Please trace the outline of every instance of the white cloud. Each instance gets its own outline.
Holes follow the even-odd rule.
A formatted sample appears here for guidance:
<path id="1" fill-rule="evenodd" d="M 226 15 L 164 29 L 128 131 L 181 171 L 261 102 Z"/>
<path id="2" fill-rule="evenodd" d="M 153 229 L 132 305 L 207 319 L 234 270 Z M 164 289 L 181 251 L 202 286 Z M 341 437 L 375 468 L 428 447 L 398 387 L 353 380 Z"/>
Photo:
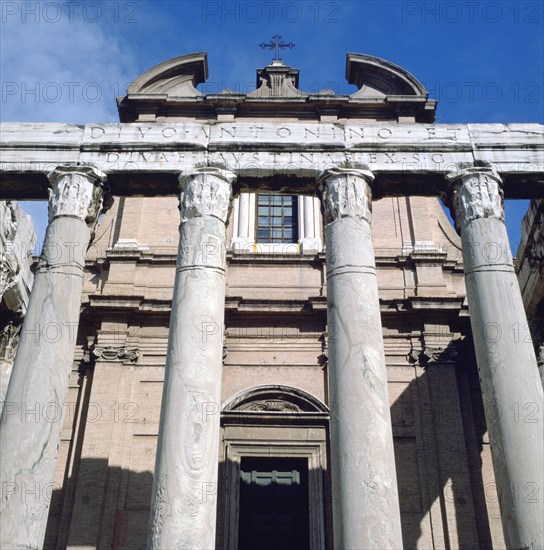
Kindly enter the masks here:
<path id="1" fill-rule="evenodd" d="M 40 3 L 28 2 L 25 11 L 24 2 L 3 2 L 0 41 L 1 119 L 5 121 L 59 122 L 78 123 L 118 121 L 115 97 L 125 93 L 126 87 L 139 73 L 136 56 L 129 46 L 128 34 L 135 29 L 135 24 L 124 21 L 130 16 L 129 12 L 116 14 L 104 2 L 101 15 L 95 23 L 91 22 L 98 14 L 90 9 L 98 2 L 74 3 L 72 17 L 66 3 L 56 2 Z M 42 243 L 47 223 L 47 202 L 40 201 L 35 203 L 23 202 L 22 207 L 32 216 L 38 235 L 38 243 Z M 59 12 L 50 7 L 48 12 L 44 11 L 45 4 L 55 5 L 63 10 L 61 18 L 55 22 Z M 39 9 L 35 15 L 31 11 L 37 4 Z"/>
<path id="2" fill-rule="evenodd" d="M 73 123 L 114 122 L 118 120 L 115 96 L 125 94 L 126 87 L 139 73 L 135 53 L 128 47 L 127 34 L 135 29 L 135 24 L 121 21 L 129 17 L 129 12 L 116 14 L 103 3 L 101 17 L 94 23 L 90 22 L 98 15 L 88 7 L 97 2 L 73 4 L 72 17 L 66 3 L 48 2 L 63 9 L 61 18 L 55 22 L 59 12 L 51 8 L 46 12 L 43 3 L 38 5 L 38 12 L 25 11 L 23 2 L 3 2 L 2 7 L 2 24 L 0 39 L 1 118 L 6 121 L 29 122 L 69 122 Z M 43 240 L 47 223 L 47 202 L 23 202 L 21 207 L 31 214 L 38 236 L 38 249 Z M 31 2 L 26 5 L 27 10 L 33 9 L 37 3 Z"/>
<path id="3" fill-rule="evenodd" d="M 22 2 L 5 2 L 2 7 L 1 58 L 1 78 L 2 82 L 1 115 L 2 120 L 43 122 L 48 121 L 83 123 L 91 121 L 100 122 L 114 122 L 118 120 L 115 95 L 124 95 L 126 86 L 138 73 L 135 56 L 127 46 L 128 40 L 123 40 L 123 36 L 135 26 L 129 23 L 115 22 L 119 17 L 104 3 L 76 3 L 71 17 L 67 3 L 48 2 L 63 10 L 58 22 L 58 10 L 43 11 L 46 4 L 28 3 L 38 5 L 38 12 L 24 15 Z M 95 23 L 89 21 L 96 18 L 96 12 L 81 13 L 83 8 L 92 4 L 101 6 L 101 15 Z M 12 16 L 5 8 L 6 4 L 12 5 L 11 11 L 18 9 Z"/>

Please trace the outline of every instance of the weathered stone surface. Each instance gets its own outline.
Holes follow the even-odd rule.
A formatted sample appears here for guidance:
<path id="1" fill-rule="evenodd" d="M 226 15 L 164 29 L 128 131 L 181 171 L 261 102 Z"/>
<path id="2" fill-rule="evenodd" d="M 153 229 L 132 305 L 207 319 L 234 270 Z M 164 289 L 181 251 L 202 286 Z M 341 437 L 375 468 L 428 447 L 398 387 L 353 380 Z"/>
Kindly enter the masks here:
<path id="1" fill-rule="evenodd" d="M 520 243 L 516 256 L 516 271 L 529 324 L 525 327 L 519 327 L 524 337 L 528 334 L 532 337 L 537 353 L 537 360 L 542 381 L 544 386 L 544 199 L 533 199 L 522 222 L 522 231 Z"/>
<path id="2" fill-rule="evenodd" d="M 538 184 L 538 175 L 544 172 L 543 126 L 537 124 L 517 125 L 407 124 L 361 125 L 319 122 L 277 122 L 273 121 L 200 123 L 193 122 L 89 124 L 83 128 L 72 125 L 46 124 L 3 123 L 0 171 L 4 176 L 0 185 L 1 196 L 9 197 L 20 171 L 39 179 L 43 173 L 59 163 L 93 164 L 110 175 L 134 172 L 141 174 L 157 173 L 156 191 L 160 194 L 172 194 L 171 185 L 161 184 L 160 175 L 179 173 L 202 161 L 201 155 L 206 152 L 210 162 L 219 162 L 238 175 L 250 177 L 279 174 L 315 177 L 325 168 L 347 162 L 364 163 L 370 166 L 378 179 L 389 174 L 403 174 L 404 184 L 394 188 L 395 194 L 405 188 L 407 194 L 434 194 L 441 179 L 422 186 L 405 177 L 407 172 L 415 174 L 445 174 L 452 171 L 457 163 L 487 160 L 495 163 L 503 176 L 508 175 L 530 184 L 530 190 Z M 43 187 L 34 183 L 36 187 L 29 196 L 43 196 Z M 516 189 L 505 181 L 505 192 L 515 194 Z M 137 192 L 133 185 L 133 191 L 123 186 L 123 193 Z M 116 177 L 112 177 L 111 182 L 115 194 Z"/>
<path id="3" fill-rule="evenodd" d="M 493 218 L 504 222 L 503 200 L 500 176 L 492 171 L 485 172 L 478 168 L 474 168 L 462 171 L 462 184 L 452 186 L 452 211 L 455 216 L 456 229 L 461 233 L 461 227 L 476 219 L 483 218 L 489 219 Z"/>
<path id="4" fill-rule="evenodd" d="M 321 177 L 324 208 L 327 263 L 329 372 L 329 387 L 331 418 L 331 443 L 332 483 L 337 492 L 333 504 L 334 538 L 336 548 L 355 550 L 361 548 L 402 548 L 402 540 L 392 432 L 387 386 L 387 380 L 374 254 L 370 224 L 371 190 L 372 173 L 368 169 L 334 168 L 323 173 Z"/>
<path id="5" fill-rule="evenodd" d="M 2 480 L 0 546 L 4 548 L 41 548 L 44 540 L 50 499 L 61 432 L 61 421 L 74 354 L 75 340 L 78 328 L 85 256 L 101 201 L 100 183 L 105 179 L 105 175 L 89 167 L 61 168 L 50 174 L 53 191 L 50 209 L 51 220 L 47 229 L 44 246 L 22 330 L 1 420 L 0 441 L 0 464 Z"/>
<path id="6" fill-rule="evenodd" d="M 24 212 L 15 201 L 0 201 L 0 301 L 4 301 L 6 308 L 15 314 L 24 315 L 32 286 L 33 276 L 31 271 L 32 255 L 36 241 L 36 235 L 32 221 L 29 215 Z"/>
<path id="7" fill-rule="evenodd" d="M 345 217 L 356 218 L 371 224 L 371 213 L 372 193 L 369 185 L 361 185 L 361 177 L 370 183 L 374 180 L 374 176 L 370 170 L 361 170 L 352 173 L 345 169 L 337 169 L 333 168 L 326 171 L 326 184 L 322 188 L 322 198 L 324 214 L 324 223 L 328 224 Z"/>
<path id="8" fill-rule="evenodd" d="M 225 295 L 226 241 L 226 225 L 232 194 L 231 184 L 235 175 L 219 168 L 201 168 L 181 175 L 181 215 L 180 238 L 170 324 L 170 330 L 152 500 L 149 548 L 158 550 L 165 548 L 213 548 L 215 544 L 218 470 L 219 427 Z"/>
<path id="9" fill-rule="evenodd" d="M 2 320 L 0 327 L 0 412 L 3 404 L 9 381 L 23 317 L 26 311 L 33 282 L 33 273 L 31 272 L 32 256 L 36 241 L 36 235 L 33 224 L 29 215 L 25 213 L 15 201 L 0 201 L 0 306 L 3 311 Z"/>
<path id="10" fill-rule="evenodd" d="M 466 284 L 472 328 L 500 505 L 504 536 L 508 548 L 520 548 L 535 549 L 544 547 L 544 503 L 540 493 L 544 485 L 543 394 L 534 349 L 530 339 L 517 337 L 511 329 L 517 325 L 525 326 L 527 321 L 519 286 L 515 275 L 506 228 L 504 224 L 499 175 L 489 167 L 480 166 L 464 167 L 448 176 L 451 181 L 453 211 L 461 236 Z"/>
<path id="11" fill-rule="evenodd" d="M 49 192 L 48 214 L 50 224 L 56 217 L 67 216 L 76 217 L 88 224 L 92 228 L 96 222 L 102 209 L 103 201 L 103 194 L 100 186 L 89 185 L 89 177 L 96 177 L 97 173 L 94 169 L 86 167 L 76 168 L 66 168 L 61 166 L 48 175 L 52 188 Z"/>

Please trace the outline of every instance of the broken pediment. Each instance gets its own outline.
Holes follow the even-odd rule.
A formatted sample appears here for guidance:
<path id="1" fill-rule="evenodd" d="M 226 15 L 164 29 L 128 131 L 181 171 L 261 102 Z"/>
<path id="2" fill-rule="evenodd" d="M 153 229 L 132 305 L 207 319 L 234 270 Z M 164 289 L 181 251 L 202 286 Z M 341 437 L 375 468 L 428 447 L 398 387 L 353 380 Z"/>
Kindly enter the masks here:
<path id="1" fill-rule="evenodd" d="M 354 84 L 360 89 L 350 97 L 361 97 L 412 96 L 418 96 L 427 99 L 428 93 L 424 86 L 412 75 L 402 68 L 386 60 L 364 54 L 348 53 L 346 65 L 346 78 L 350 84 Z"/>
<path id="2" fill-rule="evenodd" d="M 282 118 L 306 120 L 314 119 L 318 120 L 363 119 L 405 122 L 433 122 L 435 115 L 437 101 L 429 99 L 427 90 L 410 73 L 388 61 L 367 55 L 351 53 L 347 54 L 346 76 L 349 83 L 357 85 L 359 89 L 355 94 L 335 94 L 330 88 L 311 93 L 299 90 L 299 69 L 286 65 L 279 59 L 275 59 L 267 66 L 257 69 L 257 89 L 248 94 L 227 90 L 211 93 L 202 93 L 195 88 L 208 78 L 207 53 L 201 52 L 186 55 L 162 62 L 146 71 L 130 84 L 127 95 L 117 100 L 121 122 L 148 122 L 197 117 L 203 119 L 232 120 L 239 118 Z"/>
<path id="3" fill-rule="evenodd" d="M 172 97 L 181 97 L 202 96 L 195 86 L 206 81 L 208 75 L 207 56 L 206 52 L 201 52 L 177 57 L 161 63 L 146 71 L 131 83 L 127 89 L 128 95 L 141 94 L 163 94 Z"/>

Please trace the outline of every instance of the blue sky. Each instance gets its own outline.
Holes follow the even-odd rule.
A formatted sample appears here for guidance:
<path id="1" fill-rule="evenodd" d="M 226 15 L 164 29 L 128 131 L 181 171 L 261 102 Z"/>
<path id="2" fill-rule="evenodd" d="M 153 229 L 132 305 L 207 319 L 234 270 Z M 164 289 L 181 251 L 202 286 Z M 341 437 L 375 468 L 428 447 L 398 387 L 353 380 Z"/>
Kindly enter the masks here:
<path id="1" fill-rule="evenodd" d="M 196 51 L 208 51 L 209 80 L 199 88 L 204 92 L 214 93 L 224 88 L 247 91 L 255 88 L 255 69 L 269 63 L 272 53 L 257 46 L 277 33 L 297 45 L 283 55 L 285 63 L 300 69 L 300 88 L 311 92 L 330 87 L 339 93 L 352 93 L 356 89 L 345 82 L 345 57 L 347 52 L 365 53 L 390 60 L 413 73 L 439 102 L 437 122 L 544 122 L 544 3 L 540 1 L 397 1 L 218 1 L 38 1 L 20 2 L 5 0 L 0 2 L 2 31 L 0 37 L 1 119 L 6 121 L 117 122 L 115 96 L 124 95 L 127 84 L 148 68 L 168 58 Z M 506 201 L 507 226 L 514 252 L 518 246 L 521 219 L 527 207 L 527 201 Z M 45 203 L 24 203 L 35 220 L 41 241 L 45 226 Z"/>

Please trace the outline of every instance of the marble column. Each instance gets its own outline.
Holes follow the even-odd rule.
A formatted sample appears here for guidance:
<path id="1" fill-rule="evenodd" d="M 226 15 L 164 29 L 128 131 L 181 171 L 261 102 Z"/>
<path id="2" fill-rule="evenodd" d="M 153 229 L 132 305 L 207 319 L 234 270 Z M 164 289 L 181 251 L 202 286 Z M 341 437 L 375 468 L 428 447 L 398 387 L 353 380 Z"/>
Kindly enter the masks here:
<path id="1" fill-rule="evenodd" d="M 42 549 L 48 516 L 61 434 L 63 407 L 67 394 L 73 361 L 80 310 L 85 256 L 94 227 L 102 207 L 104 174 L 95 168 L 79 166 L 75 167 L 59 167 L 48 175 L 52 187 L 49 200 L 49 220 L 44 243 L 19 341 L 0 425 L 1 512 L 0 529 L 0 548 L 5 549 Z"/>
<path id="2" fill-rule="evenodd" d="M 372 201 L 371 184 L 374 178 L 367 167 L 354 168 L 335 168 L 324 171 L 320 176 L 325 228 L 327 273 L 329 366 L 329 394 L 331 413 L 331 453 L 333 496 L 333 518 L 335 547 L 343 550 L 376 549 L 402 549 L 402 539 L 399 504 L 380 310 L 374 253 L 370 222 Z"/>
<path id="3" fill-rule="evenodd" d="M 180 199 L 181 219 L 179 248 L 170 323 L 170 327 L 152 500 L 150 533 L 147 547 L 154 550 L 169 548 L 211 549 L 215 547 L 217 489 L 225 290 L 226 254 L 226 224 L 230 208 L 234 174 L 217 168 L 205 167 L 180 175 L 181 192 Z"/>
<path id="4" fill-rule="evenodd" d="M 534 349 L 527 330 L 527 321 L 520 290 L 514 270 L 504 218 L 500 176 L 488 165 L 480 166 L 460 166 L 459 170 L 448 175 L 452 213 L 461 236 L 466 286 L 473 335 L 501 514 L 502 523 L 507 549 L 531 549 L 544 548 L 544 532 L 543 395 Z"/>

